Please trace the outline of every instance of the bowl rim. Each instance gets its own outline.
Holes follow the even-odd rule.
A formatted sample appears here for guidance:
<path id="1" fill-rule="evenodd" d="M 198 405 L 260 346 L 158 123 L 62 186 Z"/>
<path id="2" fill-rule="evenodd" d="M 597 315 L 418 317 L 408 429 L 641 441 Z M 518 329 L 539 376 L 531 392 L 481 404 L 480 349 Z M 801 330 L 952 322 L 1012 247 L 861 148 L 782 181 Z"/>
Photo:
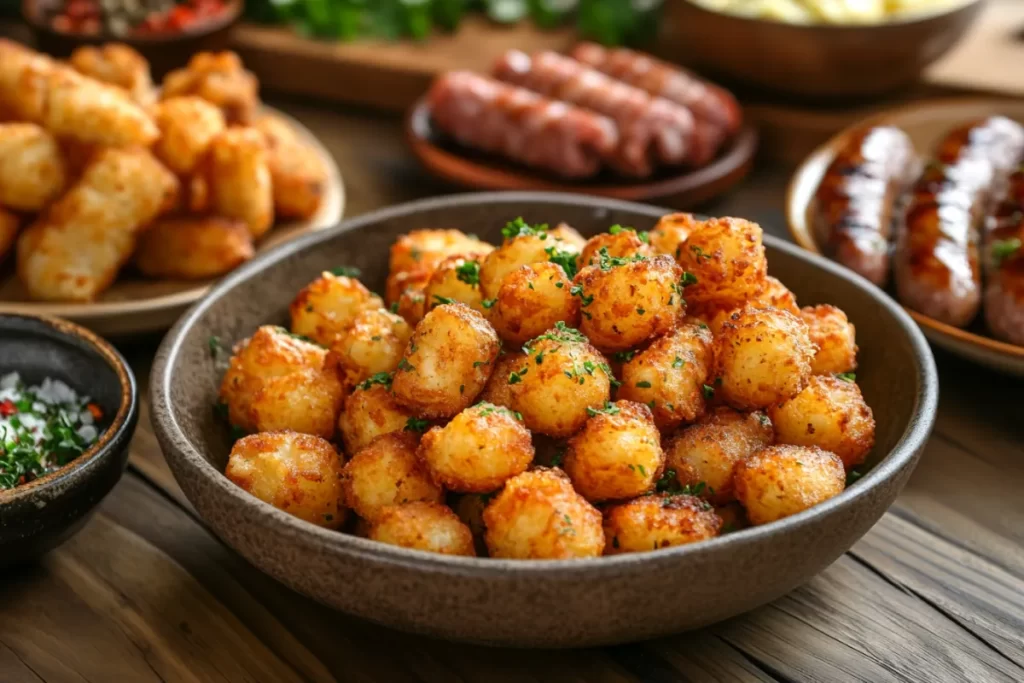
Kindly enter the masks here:
<path id="1" fill-rule="evenodd" d="M 850 32 L 858 30 L 886 29 L 882 27 L 893 27 L 892 30 L 902 27 L 925 24 L 972 8 L 978 8 L 988 0 L 961 0 L 954 4 L 934 10 L 910 13 L 898 19 L 871 23 L 827 23 L 823 22 L 802 24 L 789 22 L 777 19 L 752 17 L 720 11 L 703 6 L 691 0 L 676 0 L 695 10 L 708 15 L 721 17 L 749 24 L 765 24 L 789 28 L 800 31 L 821 30 L 832 32 Z"/>
<path id="2" fill-rule="evenodd" d="M 923 100 L 881 110 L 845 127 L 814 148 L 796 167 L 787 183 L 784 199 L 785 203 L 785 216 L 789 234 L 795 243 L 808 252 L 818 256 L 822 253 L 807 216 L 810 206 L 809 202 L 800 209 L 797 197 L 801 181 L 811 163 L 819 159 L 833 160 L 836 156 L 835 149 L 858 130 L 869 126 L 886 125 L 897 125 L 892 119 L 918 111 L 970 105 L 978 103 L 991 103 L 1005 106 L 1005 102 L 1012 100 L 980 96 L 960 96 Z M 899 305 L 917 324 L 935 333 L 1012 361 L 1024 361 L 1024 345 L 1018 345 L 950 325 L 903 306 L 898 300 L 882 290 L 884 294 Z"/>
<path id="3" fill-rule="evenodd" d="M 18 502 L 54 487 L 89 470 L 115 451 L 123 433 L 133 425 L 138 412 L 138 391 L 136 379 L 129 365 L 120 352 L 108 342 L 89 330 L 69 321 L 52 316 L 17 313 L 0 313 L 0 330 L 6 329 L 7 321 L 14 319 L 28 321 L 34 324 L 41 324 L 53 331 L 52 337 L 81 341 L 114 371 L 118 379 L 121 396 L 119 406 L 111 423 L 105 428 L 96 442 L 82 454 L 66 465 L 33 481 L 10 489 L 0 490 L 0 507 Z M 49 336 L 36 331 L 26 331 L 27 335 L 43 339 Z M 18 371 L 17 367 L 12 367 L 9 371 Z"/>
<path id="4" fill-rule="evenodd" d="M 89 44 L 109 42 L 119 42 L 133 47 L 140 46 L 154 46 L 170 44 L 180 41 L 204 37 L 231 26 L 240 18 L 244 9 L 244 0 L 224 0 L 226 11 L 219 16 L 208 18 L 178 32 L 162 34 L 118 36 L 108 31 L 93 34 L 59 31 L 43 19 L 39 0 L 22 0 L 20 8 L 21 17 L 34 30 L 61 37 L 67 40 Z"/>
<path id="5" fill-rule="evenodd" d="M 393 546 L 317 526 L 294 517 L 242 491 L 207 461 L 179 427 L 170 391 L 172 375 L 188 332 L 212 305 L 231 292 L 239 283 L 259 275 L 260 271 L 343 234 L 379 222 L 442 207 L 461 207 L 500 202 L 564 205 L 568 203 L 600 209 L 628 211 L 658 217 L 674 210 L 626 201 L 565 193 L 535 192 L 485 192 L 441 196 L 396 205 L 349 219 L 329 230 L 306 235 L 258 257 L 229 274 L 177 321 L 160 345 L 151 373 L 150 398 L 153 425 L 166 457 L 195 472 L 220 495 L 226 495 L 255 510 L 283 536 L 313 540 L 330 552 L 343 554 L 355 560 L 387 564 L 412 570 L 435 571 L 496 578 L 514 573 L 540 576 L 555 571 L 566 578 L 582 573 L 618 574 L 639 562 L 670 567 L 697 553 L 719 551 L 811 526 L 820 517 L 870 496 L 873 491 L 913 460 L 926 441 L 935 422 L 938 399 L 938 376 L 933 356 L 921 331 L 898 305 L 876 291 L 868 281 L 831 262 L 770 235 L 763 236 L 767 244 L 852 283 L 886 309 L 907 336 L 917 361 L 917 382 L 920 387 L 908 423 L 894 448 L 872 469 L 841 494 L 814 507 L 768 525 L 748 528 L 699 543 L 677 546 L 654 553 L 632 553 L 583 559 L 529 560 L 449 556 Z"/>

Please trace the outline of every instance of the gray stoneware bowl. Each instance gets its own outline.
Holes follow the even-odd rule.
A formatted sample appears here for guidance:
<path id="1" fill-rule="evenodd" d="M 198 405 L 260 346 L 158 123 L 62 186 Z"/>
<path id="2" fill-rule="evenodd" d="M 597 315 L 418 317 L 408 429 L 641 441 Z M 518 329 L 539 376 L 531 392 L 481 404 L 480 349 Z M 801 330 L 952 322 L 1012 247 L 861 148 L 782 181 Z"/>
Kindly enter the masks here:
<path id="1" fill-rule="evenodd" d="M 122 476 L 128 456 L 128 448 L 138 420 L 138 397 L 135 379 L 123 357 L 109 344 L 88 330 L 61 319 L 9 314 L 0 316 L 0 376 L 16 370 L 27 383 L 37 383 L 48 377 L 62 380 L 80 394 L 88 395 L 104 410 L 103 433 L 91 448 L 61 469 L 14 489 L 0 490 L 0 568 L 32 559 L 63 542 L 81 528 L 91 513 Z"/>
<path id="2" fill-rule="evenodd" d="M 824 569 L 866 533 L 888 508 L 909 478 L 933 425 L 939 388 L 933 358 L 920 331 L 901 308 L 864 280 L 823 259 L 766 235 L 770 269 L 806 304 L 830 302 L 842 307 L 857 325 L 861 350 L 858 380 L 879 421 L 871 471 L 837 498 L 788 519 L 693 545 L 655 552 L 573 561 L 513 561 L 441 556 L 384 545 L 310 525 L 250 496 L 222 476 L 230 446 L 228 430 L 214 416 L 219 376 L 207 343 L 212 334 L 228 345 L 246 337 L 261 324 L 287 323 L 287 306 L 298 291 L 322 271 L 344 264 L 361 268 L 367 283 L 383 292 L 390 243 L 399 235 L 414 229 L 456 227 L 496 243 L 502 224 L 519 215 L 531 222 L 567 222 L 588 235 L 618 223 L 648 229 L 668 210 L 637 204 L 565 194 L 527 193 L 462 194 L 412 203 L 347 220 L 336 228 L 292 241 L 233 272 L 178 321 L 159 349 L 151 382 L 154 427 L 168 462 L 190 501 L 221 539 L 262 570 L 292 588 L 340 610 L 392 627 L 454 639 L 501 645 L 541 647 L 587 646 L 637 640 L 699 627 L 736 615 L 780 597 Z"/>

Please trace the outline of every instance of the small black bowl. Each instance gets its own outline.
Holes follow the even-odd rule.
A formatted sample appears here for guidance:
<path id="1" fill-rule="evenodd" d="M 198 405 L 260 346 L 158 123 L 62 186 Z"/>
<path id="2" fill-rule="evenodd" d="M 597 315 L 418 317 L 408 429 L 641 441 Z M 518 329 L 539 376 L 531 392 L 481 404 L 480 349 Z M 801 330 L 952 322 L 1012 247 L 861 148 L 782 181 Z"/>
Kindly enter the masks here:
<path id="1" fill-rule="evenodd" d="M 102 432 L 97 442 L 79 457 L 59 470 L 16 488 L 0 491 L 0 567 L 27 561 L 59 545 L 82 527 L 92 511 L 120 479 L 126 465 L 129 445 L 138 421 L 138 394 L 135 377 L 121 354 L 109 344 L 88 330 L 61 319 L 4 314 L 0 318 L 0 376 L 16 370 L 27 384 L 37 384 L 47 377 L 62 380 L 80 394 L 87 394 L 103 410 Z"/>

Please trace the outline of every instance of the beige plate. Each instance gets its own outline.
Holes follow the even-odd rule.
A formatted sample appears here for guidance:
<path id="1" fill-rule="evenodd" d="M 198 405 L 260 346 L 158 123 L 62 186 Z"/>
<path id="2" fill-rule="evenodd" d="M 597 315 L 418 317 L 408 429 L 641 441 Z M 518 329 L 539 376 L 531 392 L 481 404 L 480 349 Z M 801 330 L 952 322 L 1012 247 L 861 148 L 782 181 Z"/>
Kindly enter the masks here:
<path id="1" fill-rule="evenodd" d="M 999 114 L 1024 122 L 1024 101 L 976 99 L 944 99 L 915 104 L 882 112 L 840 132 L 812 153 L 795 172 L 787 191 L 786 210 L 790 231 L 795 241 L 810 252 L 821 253 L 811 230 L 808 208 L 822 176 L 852 130 L 867 125 L 889 124 L 899 127 L 910 136 L 918 152 L 927 155 L 941 136 L 955 126 L 972 119 Z M 990 337 L 982 322 L 975 322 L 969 330 L 956 328 L 916 312 L 907 310 L 930 341 L 937 346 L 976 362 L 1007 373 L 1024 376 L 1024 347 L 1002 342 Z"/>
<path id="2" fill-rule="evenodd" d="M 94 303 L 30 301 L 13 272 L 12 264 L 7 263 L 0 276 L 0 313 L 11 313 L 45 315 L 69 319 L 105 336 L 122 336 L 163 330 L 169 327 L 187 307 L 203 296 L 215 280 L 195 281 L 174 281 L 145 279 L 134 273 L 126 273 Z M 341 175 L 331 155 L 311 132 L 294 119 L 270 107 L 265 110 L 288 120 L 318 152 L 328 168 L 329 178 L 323 203 L 317 214 L 308 221 L 278 224 L 257 247 L 257 255 L 299 235 L 333 226 L 339 222 L 343 214 L 345 195 Z"/>

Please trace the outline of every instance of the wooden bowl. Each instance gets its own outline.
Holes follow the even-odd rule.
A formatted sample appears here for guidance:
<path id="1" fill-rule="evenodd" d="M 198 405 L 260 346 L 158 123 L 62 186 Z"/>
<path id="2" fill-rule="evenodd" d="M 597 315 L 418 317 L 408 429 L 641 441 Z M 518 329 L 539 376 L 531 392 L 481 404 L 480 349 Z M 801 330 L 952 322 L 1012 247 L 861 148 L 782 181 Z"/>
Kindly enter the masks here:
<path id="1" fill-rule="evenodd" d="M 943 135 L 956 126 L 970 120 L 1000 114 L 1024 122 L 1024 102 L 1013 100 L 958 98 L 928 101 L 882 112 L 838 133 L 812 153 L 799 167 L 790 181 L 786 199 L 787 219 L 792 237 L 800 246 L 816 254 L 821 253 L 811 226 L 809 207 L 823 175 L 848 136 L 865 125 L 891 125 L 901 128 L 910 136 L 918 153 L 927 155 Z M 966 329 L 957 328 L 911 310 L 907 309 L 912 318 L 920 325 L 925 335 L 932 343 L 953 353 L 1000 371 L 1024 377 L 1024 347 L 997 340 L 989 336 L 980 314 L 974 324 Z"/>
<path id="2" fill-rule="evenodd" d="M 90 35 L 57 31 L 44 19 L 38 0 L 23 0 L 22 15 L 32 31 L 37 49 L 58 58 L 66 58 L 77 48 L 84 45 L 99 45 L 111 42 L 120 42 L 128 45 L 136 50 L 149 61 L 154 79 L 160 79 L 169 71 L 184 66 L 192 55 L 201 51 L 217 51 L 229 48 L 229 31 L 243 12 L 244 0 L 226 0 L 228 6 L 221 15 L 192 26 L 181 32 L 164 35 L 138 36 L 116 36 L 106 32 Z"/>
<path id="3" fill-rule="evenodd" d="M 179 484 L 210 528 L 257 567 L 291 587 L 337 609 L 393 627 L 455 639 L 494 644 L 539 647 L 587 646 L 637 640 L 694 628 L 725 619 L 775 599 L 810 579 L 841 555 L 879 519 L 907 481 L 932 427 L 939 393 L 934 362 L 924 337 L 906 314 L 887 297 L 838 266 L 765 235 L 771 272 L 783 280 L 806 304 L 830 302 L 842 307 L 857 325 L 860 348 L 858 382 L 879 423 L 869 472 L 836 498 L 777 523 L 743 530 L 710 541 L 653 552 L 579 560 L 520 561 L 444 556 L 390 546 L 310 525 L 250 496 L 222 475 L 231 444 L 227 427 L 213 416 L 220 376 L 207 344 L 213 334 L 229 346 L 261 325 L 287 323 L 289 301 L 320 271 L 343 264 L 361 268 L 368 287 L 383 288 L 388 266 L 388 247 L 400 234 L 422 228 L 456 227 L 496 243 L 507 217 L 521 216 L 530 223 L 566 221 L 587 235 L 617 223 L 647 230 L 668 210 L 609 199 L 550 193 L 481 193 L 426 200 L 371 213 L 280 247 L 232 273 L 175 325 L 160 347 L 151 377 L 154 432 Z"/>
<path id="4" fill-rule="evenodd" d="M 963 4 L 932 14 L 871 25 L 802 25 L 742 17 L 708 10 L 685 0 L 667 0 L 658 45 L 660 54 L 727 81 L 786 94 L 819 99 L 875 96 L 895 91 L 916 81 L 923 70 L 950 49 L 961 37 L 980 11 L 984 0 L 966 0 Z"/>
<path id="5" fill-rule="evenodd" d="M 481 190 L 535 190 L 578 193 L 634 201 L 658 201 L 677 208 L 691 208 L 725 192 L 742 180 L 750 170 L 757 147 L 757 134 L 752 126 L 746 125 L 713 162 L 699 169 L 664 169 L 650 179 L 642 180 L 625 179 L 605 171 L 595 178 L 576 181 L 564 179 L 502 159 L 498 156 L 469 149 L 455 143 L 433 126 L 427 104 L 422 98 L 409 112 L 406 123 L 406 138 L 415 156 L 432 174 L 462 187 Z"/>
<path id="6" fill-rule="evenodd" d="M 109 344 L 88 330 L 63 320 L 43 317 L 0 314 L 0 376 L 16 370 L 26 382 L 37 383 L 48 377 L 62 380 L 80 394 L 90 396 L 111 419 L 98 440 L 90 449 L 61 469 L 14 489 L 0 490 L 0 568 L 29 560 L 57 546 L 79 530 L 97 505 L 120 479 L 128 459 L 128 448 L 138 420 L 138 398 L 135 378 L 123 357 Z"/>

